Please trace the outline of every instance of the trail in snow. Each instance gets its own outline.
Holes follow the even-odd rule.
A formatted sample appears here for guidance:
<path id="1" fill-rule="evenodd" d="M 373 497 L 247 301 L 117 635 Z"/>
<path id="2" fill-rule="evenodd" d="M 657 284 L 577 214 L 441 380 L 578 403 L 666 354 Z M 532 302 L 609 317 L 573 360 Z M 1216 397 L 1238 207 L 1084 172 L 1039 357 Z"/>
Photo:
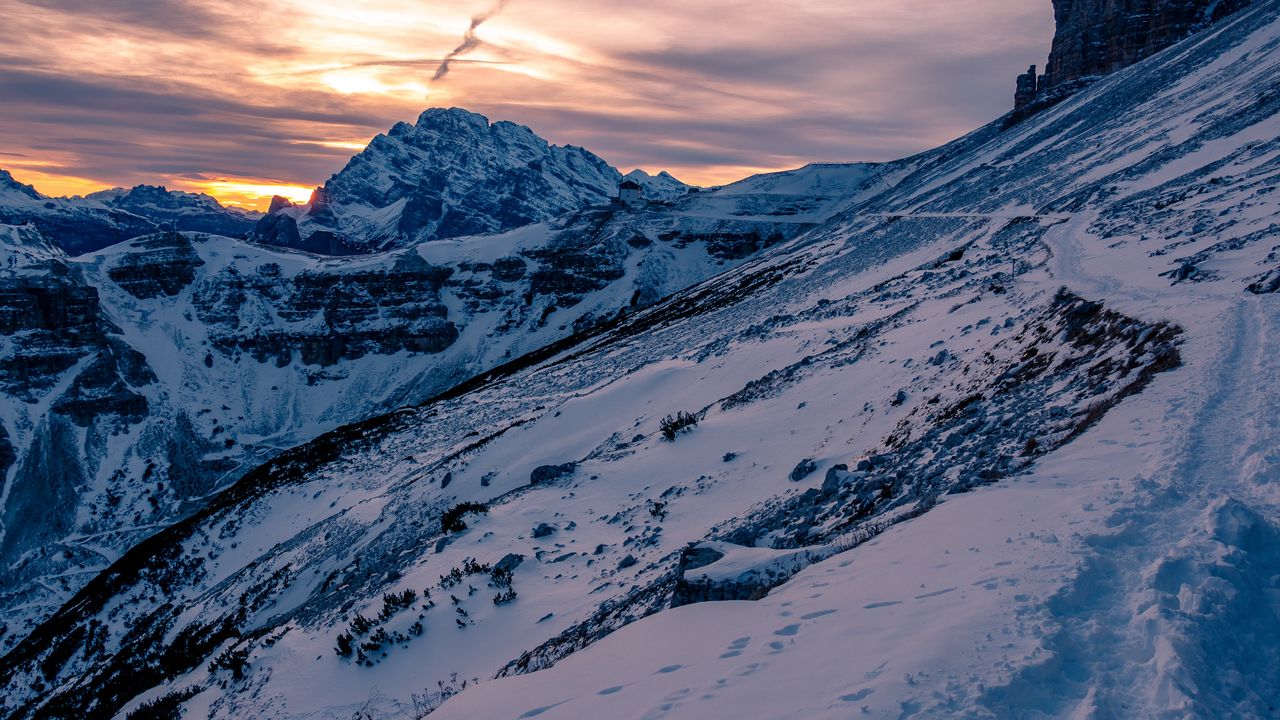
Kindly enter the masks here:
<path id="1" fill-rule="evenodd" d="M 1280 554 L 1275 545 L 1280 508 L 1274 481 L 1280 473 L 1280 399 L 1271 389 L 1280 374 L 1280 360 L 1271 349 L 1280 332 L 1280 308 L 1273 298 L 1203 295 L 1198 302 L 1228 309 L 1216 312 L 1217 333 L 1194 333 L 1193 340 L 1208 349 L 1216 341 L 1217 356 L 1191 348 L 1193 367 L 1200 355 L 1199 383 L 1187 383 L 1191 396 L 1169 405 L 1168 428 L 1185 427 L 1182 437 L 1167 439 L 1175 463 L 1138 484 L 1135 496 L 1109 520 L 1114 532 L 1086 539 L 1089 552 L 1079 574 L 1048 606 L 1059 629 L 1045 641 L 1052 658 L 1020 673 L 1008 686 L 990 690 L 985 704 L 1000 717 L 1275 717 L 1280 689 L 1279 667 Z M 1078 236 L 1085 225 L 1079 218 L 1050 232 L 1053 279 L 1090 294 L 1131 302 L 1187 305 L 1191 288 L 1139 288 L 1103 271 L 1091 272 Z M 1183 404 L 1196 408 L 1187 419 L 1175 417 Z"/>

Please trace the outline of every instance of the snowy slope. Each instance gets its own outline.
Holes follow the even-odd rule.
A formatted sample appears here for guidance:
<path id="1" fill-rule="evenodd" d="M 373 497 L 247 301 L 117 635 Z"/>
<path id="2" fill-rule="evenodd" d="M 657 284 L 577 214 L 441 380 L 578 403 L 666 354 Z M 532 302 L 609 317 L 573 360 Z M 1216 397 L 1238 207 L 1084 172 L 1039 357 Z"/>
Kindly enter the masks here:
<path id="1" fill-rule="evenodd" d="M 194 233 L 149 235 L 71 260 L 39 241 L 33 226 L 7 230 L 0 251 L 0 303 L 10 336 L 0 347 L 0 448 L 13 448 L 0 495 L 0 605 L 4 616 L 0 647 L 8 648 L 78 591 L 97 572 L 146 535 L 200 508 L 210 496 L 274 454 L 342 425 L 425 400 L 474 375 L 555 341 L 612 320 L 731 267 L 763 247 L 794 236 L 809 226 L 798 223 L 676 216 L 655 210 L 602 209 L 497 235 L 435 242 L 389 253 L 349 258 L 329 258 Z M 51 277 L 36 288 L 28 278 Z"/>
<path id="2" fill-rule="evenodd" d="M 903 717 L 1266 717 L 1275 707 L 1277 533 L 1275 361 L 1275 245 L 1280 4 L 1271 0 L 1008 130 L 999 122 L 932 153 L 903 161 L 819 226 L 665 302 L 469 382 L 432 403 L 338 430 L 256 469 L 199 513 L 137 545 L 0 662 L 13 687 L 4 700 L 12 716 L 113 717 L 148 705 L 182 708 L 188 717 L 339 718 L 412 716 L 472 677 L 481 681 L 444 704 L 437 717 Z M 699 424 L 667 441 L 659 430 L 663 417 L 694 412 Z M 443 517 L 463 501 L 486 505 L 447 529 Z"/>
<path id="3" fill-rule="evenodd" d="M 1047 458 L 1020 481 L 961 496 L 849 553 L 815 564 L 760 602 L 686 606 L 635 624 L 550 670 L 477 688 L 450 702 L 435 717 L 883 717 L 1264 717 L 1274 715 L 1278 702 L 1276 570 L 1280 568 L 1280 495 L 1275 488 L 1278 396 L 1267 387 L 1280 368 L 1264 344 L 1280 330 L 1280 309 L 1270 296 L 1250 297 L 1242 286 L 1274 263 L 1278 206 L 1265 198 L 1276 181 L 1277 121 L 1265 81 L 1280 63 L 1276 4 L 1268 3 L 1210 36 L 1200 37 L 1116 78 L 1012 137 L 989 139 L 962 166 L 941 166 L 908 181 L 918 194 L 886 201 L 886 207 L 919 214 L 956 208 L 947 195 L 1021 163 L 1060 159 L 1046 171 L 1045 185 L 1073 163 L 1081 164 L 1067 204 L 1046 192 L 1037 211 L 1062 212 L 1063 222 L 1043 237 L 1052 259 L 1021 282 L 1060 283 L 1142 315 L 1175 319 L 1190 332 L 1182 351 L 1187 366 L 1112 414 L 1073 445 Z M 1098 105 L 1136 94 L 1142 122 L 1126 128 L 1127 112 L 1104 124 L 1088 116 Z M 1092 151 L 1046 136 L 1062 127 L 1098 135 Z"/>
<path id="4" fill-rule="evenodd" d="M 799 169 L 753 176 L 732 184 L 696 193 L 676 205 L 679 211 L 691 214 L 733 215 L 741 217 L 784 217 L 807 222 L 827 221 L 839 211 L 856 205 L 868 196 L 885 190 L 903 163 L 854 163 L 850 164 L 812 164 Z"/>

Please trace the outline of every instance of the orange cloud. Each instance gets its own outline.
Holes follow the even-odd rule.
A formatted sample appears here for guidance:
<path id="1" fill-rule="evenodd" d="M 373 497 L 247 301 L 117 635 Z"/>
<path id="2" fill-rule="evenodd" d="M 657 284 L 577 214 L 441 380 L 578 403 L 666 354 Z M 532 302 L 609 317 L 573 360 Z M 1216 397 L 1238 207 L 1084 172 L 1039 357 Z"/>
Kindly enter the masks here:
<path id="1" fill-rule="evenodd" d="M 229 203 L 260 207 L 275 193 L 300 199 L 344 164 L 359 142 L 434 105 L 457 105 L 500 119 L 526 124 L 554 143 L 585 146 L 622 169 L 667 170 L 691 183 L 720 184 L 758 170 L 784 169 L 813 161 L 887 160 L 937 145 L 997 116 L 1011 107 L 1013 75 L 1043 58 L 1053 29 L 1050 3 L 997 0 L 794 0 L 726 0 L 601 3 L 596 0 L 511 0 L 504 12 L 475 29 L 477 44 L 439 84 L 430 82 L 442 59 L 457 47 L 475 15 L 493 7 L 493 0 L 357 0 L 351 3 L 317 3 L 306 0 L 172 0 L 161 18 L 139 4 L 69 0 L 57 3 L 18 2 L 6 7 L 6 37 L 14 52 L 0 58 L 0 166 L 19 166 L 5 158 L 19 155 L 57 162 L 28 174 L 43 192 L 57 194 L 144 182 L 207 192 Z M 261 41 L 264 18 L 282 18 Z"/>

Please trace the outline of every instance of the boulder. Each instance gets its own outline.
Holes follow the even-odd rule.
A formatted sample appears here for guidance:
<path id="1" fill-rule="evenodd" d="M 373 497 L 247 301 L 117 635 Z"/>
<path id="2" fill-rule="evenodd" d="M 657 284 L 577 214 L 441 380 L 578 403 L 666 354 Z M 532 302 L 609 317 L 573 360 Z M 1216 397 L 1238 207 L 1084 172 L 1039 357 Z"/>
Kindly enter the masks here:
<path id="1" fill-rule="evenodd" d="M 546 465 L 535 468 L 532 472 L 530 478 L 531 485 L 538 485 L 551 483 L 573 475 L 576 470 L 576 463 L 570 462 L 558 465 Z"/>
<path id="2" fill-rule="evenodd" d="M 817 470 L 817 463 L 812 459 L 805 459 L 800 462 L 791 472 L 789 476 L 792 482 L 799 482 L 810 475 Z"/>

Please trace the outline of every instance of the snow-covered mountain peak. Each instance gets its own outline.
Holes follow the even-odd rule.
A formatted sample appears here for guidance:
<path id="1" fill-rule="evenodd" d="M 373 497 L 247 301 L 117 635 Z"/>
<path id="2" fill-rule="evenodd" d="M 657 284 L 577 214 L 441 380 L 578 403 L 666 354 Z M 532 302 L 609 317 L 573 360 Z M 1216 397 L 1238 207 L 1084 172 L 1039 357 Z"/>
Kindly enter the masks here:
<path id="1" fill-rule="evenodd" d="M 18 182 L 6 171 L 0 170 L 0 222 L 11 224 L 30 223 L 40 228 L 41 232 L 71 255 L 89 252 L 163 228 L 207 232 L 240 237 L 252 229 L 261 214 L 223 206 L 210 195 L 167 190 L 164 186 L 140 185 L 130 189 L 116 188 L 95 192 L 83 197 L 47 197 L 31 186 Z"/>
<path id="2" fill-rule="evenodd" d="M 635 182 L 641 186 L 647 199 L 657 201 L 669 201 L 676 200 L 688 194 L 694 188 L 679 180 L 666 171 L 661 171 L 656 175 L 652 175 L 642 169 L 636 169 L 625 175 L 625 179 Z"/>
<path id="3" fill-rule="evenodd" d="M 21 183 L 15 179 L 9 171 L 0 168 L 0 194 L 17 194 L 37 201 L 43 197 L 33 186 Z"/>
<path id="4" fill-rule="evenodd" d="M 415 124 L 400 123 L 376 138 L 323 186 L 301 212 L 278 208 L 261 221 L 253 236 L 259 242 L 331 254 L 347 254 L 406 246 L 418 242 L 504 231 L 582 210 L 607 205 L 615 197 L 623 175 L 598 156 L 580 147 L 553 145 L 525 126 L 505 121 L 491 122 L 484 116 L 457 108 L 434 108 L 422 113 Z M 683 195 L 687 188 L 668 175 L 646 180 L 655 200 L 669 200 Z"/>

